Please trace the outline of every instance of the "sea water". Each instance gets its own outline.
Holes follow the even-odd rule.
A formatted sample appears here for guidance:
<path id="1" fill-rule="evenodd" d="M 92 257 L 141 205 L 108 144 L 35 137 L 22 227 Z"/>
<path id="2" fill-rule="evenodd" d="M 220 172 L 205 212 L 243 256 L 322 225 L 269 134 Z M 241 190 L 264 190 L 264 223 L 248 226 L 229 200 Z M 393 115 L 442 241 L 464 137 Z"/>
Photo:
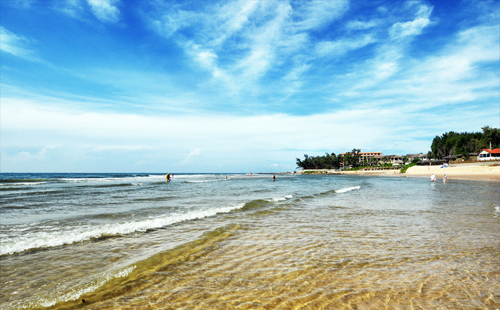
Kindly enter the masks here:
<path id="1" fill-rule="evenodd" d="M 107 309 L 125 308 L 200 309 L 319 309 L 386 308 L 417 309 L 442 308 L 472 308 L 495 309 L 500 307 L 500 184 L 496 182 L 450 180 L 446 183 L 432 183 L 426 178 L 347 176 L 277 175 L 276 181 L 266 174 L 175 174 L 171 182 L 166 182 L 164 174 L 3 174 L 0 179 L 0 309 L 72 308 Z"/>

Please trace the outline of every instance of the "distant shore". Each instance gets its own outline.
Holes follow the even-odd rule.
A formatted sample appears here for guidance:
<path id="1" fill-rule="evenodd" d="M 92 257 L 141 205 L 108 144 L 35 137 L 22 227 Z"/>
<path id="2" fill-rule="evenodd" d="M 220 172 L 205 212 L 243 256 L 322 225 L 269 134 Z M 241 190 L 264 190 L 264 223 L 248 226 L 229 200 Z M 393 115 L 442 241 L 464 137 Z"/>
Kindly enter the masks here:
<path id="1" fill-rule="evenodd" d="M 440 165 L 432 166 L 415 166 L 411 167 L 404 173 L 400 173 L 400 169 L 374 170 L 340 171 L 336 170 L 319 169 L 317 170 L 305 170 L 302 174 L 327 174 L 356 175 L 387 176 L 410 177 L 430 177 L 432 173 L 438 178 L 442 179 L 444 174 L 450 179 L 464 179 L 473 180 L 496 181 L 500 181 L 500 165 L 496 163 L 487 162 L 489 163 L 455 164 L 442 169 Z"/>
<path id="2" fill-rule="evenodd" d="M 496 164 L 496 166 L 492 163 L 474 163 L 472 164 L 454 164 L 446 168 L 441 168 L 441 166 L 415 166 L 408 169 L 404 175 L 409 176 L 424 176 L 429 177 L 432 173 L 438 178 L 442 179 L 444 174 L 450 179 L 466 179 L 477 180 L 500 181 L 500 165 Z"/>

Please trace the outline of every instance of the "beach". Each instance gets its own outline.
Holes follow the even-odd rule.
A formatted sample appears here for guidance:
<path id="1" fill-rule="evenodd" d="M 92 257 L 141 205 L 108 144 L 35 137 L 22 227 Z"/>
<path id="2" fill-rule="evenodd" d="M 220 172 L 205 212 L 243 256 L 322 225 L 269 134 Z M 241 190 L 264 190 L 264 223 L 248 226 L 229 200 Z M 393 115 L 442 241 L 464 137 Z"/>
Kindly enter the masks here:
<path id="1" fill-rule="evenodd" d="M 447 167 L 440 165 L 415 166 L 408 168 L 405 173 L 401 173 L 399 169 L 394 169 L 366 170 L 362 169 L 354 171 L 318 170 L 308 170 L 308 173 L 315 174 L 331 174 L 354 175 L 377 176 L 417 177 L 429 177 L 433 174 L 438 178 L 442 180 L 445 173 L 448 179 L 480 180 L 491 181 L 500 181 L 500 165 L 493 162 L 485 162 L 482 163 L 453 164 Z"/>
<path id="2" fill-rule="evenodd" d="M 346 175 L 277 175 L 275 183 L 269 175 L 196 175 L 177 175 L 167 184 L 164 175 L 96 175 L 30 175 L 23 179 L 9 177 L 0 182 L 1 221 L 0 304 L 1 309 L 333 309 L 441 309 L 495 309 L 500 307 L 500 215 L 498 182 L 457 179 L 445 184 L 441 182 L 431 183 L 424 177 L 404 178 Z"/>
<path id="3" fill-rule="evenodd" d="M 462 179 L 481 180 L 500 181 L 500 165 L 492 166 L 495 164 L 491 163 L 456 164 L 453 164 L 449 167 L 441 168 L 441 165 L 429 166 L 415 166 L 408 169 L 405 174 L 409 176 L 413 176 L 430 177 L 433 173 L 438 179 L 442 179 L 445 173 L 448 179 Z"/>

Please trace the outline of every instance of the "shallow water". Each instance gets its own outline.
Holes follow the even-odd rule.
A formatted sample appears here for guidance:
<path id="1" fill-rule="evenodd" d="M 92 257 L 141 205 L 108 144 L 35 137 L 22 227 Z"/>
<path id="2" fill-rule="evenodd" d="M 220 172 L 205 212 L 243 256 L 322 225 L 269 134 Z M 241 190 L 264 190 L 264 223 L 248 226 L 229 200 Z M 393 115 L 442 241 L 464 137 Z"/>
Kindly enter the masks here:
<path id="1" fill-rule="evenodd" d="M 427 179 L 344 176 L 278 176 L 275 183 L 266 175 L 196 175 L 176 175 L 171 183 L 165 183 L 162 176 L 119 176 L 97 175 L 96 180 L 85 176 L 65 176 L 16 183 L 46 183 L 33 185 L 16 185 L 4 181 L 1 186 L 15 189 L 0 191 L 2 211 L 1 226 L 2 241 L 0 301 L 2 309 L 54 307 L 59 308 L 123 309 L 148 308 L 185 309 L 372 309 L 376 308 L 391 309 L 495 309 L 500 307 L 500 183 L 452 180 L 447 183 L 430 183 Z"/>

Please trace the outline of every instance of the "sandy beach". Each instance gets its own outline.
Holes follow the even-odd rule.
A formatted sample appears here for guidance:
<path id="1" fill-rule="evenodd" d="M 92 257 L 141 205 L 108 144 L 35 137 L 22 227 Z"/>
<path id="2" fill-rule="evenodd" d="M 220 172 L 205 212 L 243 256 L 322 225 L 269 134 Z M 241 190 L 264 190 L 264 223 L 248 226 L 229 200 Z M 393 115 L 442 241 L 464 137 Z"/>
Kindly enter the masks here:
<path id="1" fill-rule="evenodd" d="M 445 173 L 448 179 L 470 179 L 477 180 L 500 181 L 500 166 L 495 166 L 491 163 L 474 163 L 472 164 L 454 164 L 449 167 L 443 168 L 440 166 L 415 166 L 408 169 L 404 175 L 409 176 L 421 176 L 430 177 L 433 173 L 438 179 L 442 179 Z"/>
<path id="2" fill-rule="evenodd" d="M 446 174 L 448 179 L 466 179 L 475 180 L 496 181 L 500 181 L 500 165 L 495 166 L 494 163 L 487 163 L 452 164 L 451 166 L 445 168 L 441 168 L 441 165 L 431 166 L 418 166 L 410 167 L 404 174 L 400 173 L 400 169 L 376 170 L 343 171 L 339 172 L 334 170 L 308 170 L 307 173 L 320 174 L 332 174 L 355 175 L 389 176 L 408 177 L 430 177 L 433 173 L 438 179 L 442 179 L 444 174 Z"/>

